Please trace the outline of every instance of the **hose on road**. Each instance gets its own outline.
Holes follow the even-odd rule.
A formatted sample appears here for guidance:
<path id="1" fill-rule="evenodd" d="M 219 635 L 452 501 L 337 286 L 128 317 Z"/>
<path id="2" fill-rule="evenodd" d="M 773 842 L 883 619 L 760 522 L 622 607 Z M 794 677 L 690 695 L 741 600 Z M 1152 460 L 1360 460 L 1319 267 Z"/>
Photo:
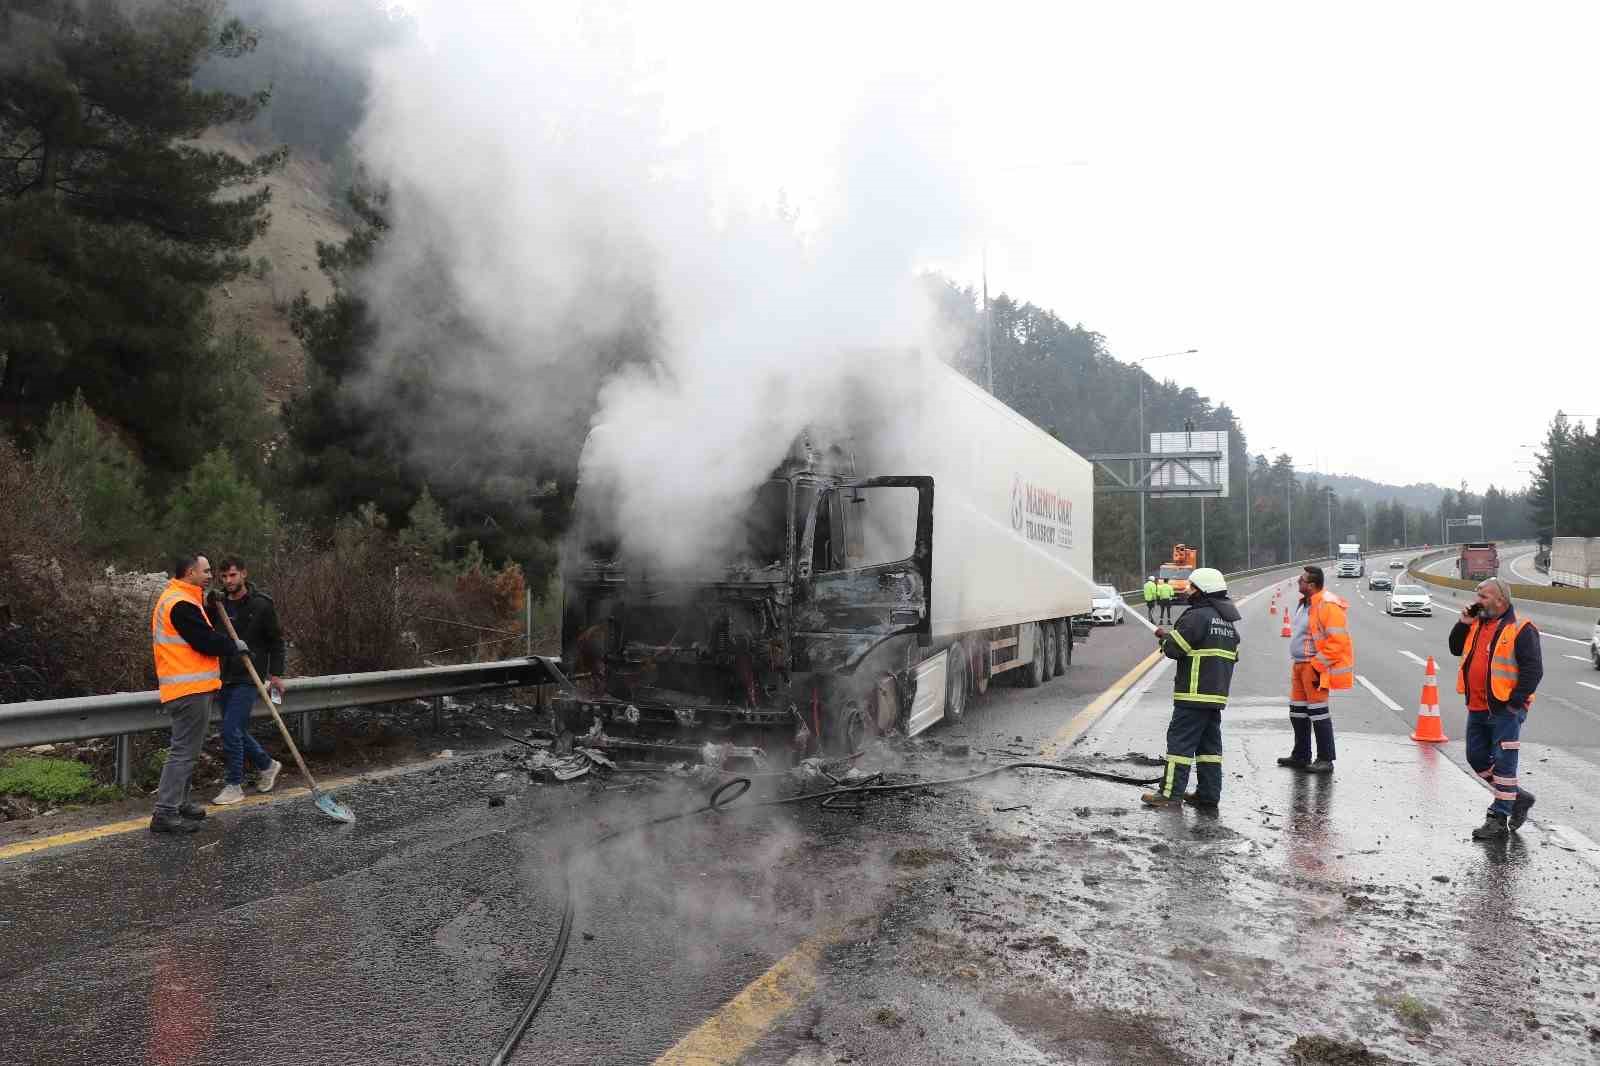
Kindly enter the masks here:
<path id="1" fill-rule="evenodd" d="M 571 875 L 572 860 L 617 839 L 651 827 L 694 816 L 725 811 L 753 787 L 751 778 L 740 776 L 724 781 L 709 793 L 705 805 L 656 817 L 607 832 L 576 852 L 569 854 L 563 865 L 563 898 L 561 922 L 553 945 L 531 993 L 519 1015 L 490 1061 L 490 1066 L 506 1066 L 549 993 L 567 953 L 575 912 Z M 1159 784 L 1161 778 L 1137 778 L 1076 765 L 1036 761 L 1016 761 L 964 776 L 890 784 L 879 783 L 879 774 L 859 784 L 840 784 L 828 789 L 792 796 L 755 801 L 736 809 L 751 810 L 819 802 L 825 806 L 842 796 L 858 796 L 862 802 L 869 796 L 967 784 L 1004 773 L 1035 769 L 1136 786 Z"/>

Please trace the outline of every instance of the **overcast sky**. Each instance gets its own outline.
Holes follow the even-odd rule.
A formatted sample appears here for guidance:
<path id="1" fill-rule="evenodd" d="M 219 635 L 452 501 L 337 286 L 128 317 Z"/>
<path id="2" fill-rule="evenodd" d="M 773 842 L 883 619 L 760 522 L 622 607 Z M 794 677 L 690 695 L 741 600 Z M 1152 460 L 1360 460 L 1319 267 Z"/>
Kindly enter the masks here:
<path id="1" fill-rule="evenodd" d="M 781 187 L 802 212 L 826 213 L 827 156 L 865 82 L 884 73 L 921 75 L 949 110 L 952 163 L 966 170 L 975 208 L 966 243 L 934 266 L 975 285 L 985 247 L 991 285 L 1100 332 L 1122 359 L 1196 346 L 1202 354 L 1152 364 L 1149 369 L 1233 405 L 1257 450 L 1290 451 L 1299 466 L 1395 481 L 1522 485 L 1516 445 L 1537 440 L 1555 410 L 1600 415 L 1600 347 L 1594 312 L 1600 244 L 1600 143 L 1595 138 L 1600 4 L 1370 4 L 883 4 L 855 2 L 773 6 L 743 3 L 646 5 L 630 16 L 676 127 L 716 145 L 738 196 L 769 201 Z M 450 7 L 423 4 L 424 24 Z"/>

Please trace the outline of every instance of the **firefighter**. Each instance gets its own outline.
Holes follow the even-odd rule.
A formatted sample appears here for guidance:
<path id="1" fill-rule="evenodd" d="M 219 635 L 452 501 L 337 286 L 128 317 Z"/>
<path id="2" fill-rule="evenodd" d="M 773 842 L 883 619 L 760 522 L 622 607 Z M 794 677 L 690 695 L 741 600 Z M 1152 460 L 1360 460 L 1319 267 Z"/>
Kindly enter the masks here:
<path id="1" fill-rule="evenodd" d="M 1171 613 L 1176 590 L 1168 579 L 1163 578 L 1158 581 L 1157 596 L 1159 602 L 1161 614 L 1161 622 L 1164 624 L 1172 622 Z"/>
<path id="2" fill-rule="evenodd" d="M 1297 580 L 1301 598 L 1292 615 L 1290 647 L 1291 667 L 1290 721 L 1295 736 L 1291 755 L 1277 758 L 1277 765 L 1316 774 L 1332 773 L 1336 753 L 1330 708 L 1331 690 L 1350 690 L 1354 683 L 1354 651 L 1347 625 L 1347 602 L 1324 588 L 1325 576 L 1320 566 L 1306 566 Z M 1312 738 L 1314 734 L 1316 758 L 1312 760 Z"/>
<path id="3" fill-rule="evenodd" d="M 1143 585 L 1143 596 L 1149 620 L 1153 623 L 1155 622 L 1155 610 L 1159 593 L 1155 578 L 1151 574 Z"/>
<path id="4" fill-rule="evenodd" d="M 1222 786 L 1222 712 L 1227 702 L 1240 639 L 1235 625 L 1242 615 L 1230 600 L 1223 574 L 1210 567 L 1193 570 L 1186 600 L 1188 606 L 1171 630 L 1161 626 L 1154 631 L 1162 652 L 1176 661 L 1173 713 L 1168 727 L 1165 776 L 1159 789 L 1141 795 L 1142 802 L 1151 807 L 1170 807 L 1182 801 L 1207 810 L 1219 805 Z M 1193 795 L 1185 792 L 1191 766 L 1196 770 L 1197 787 Z"/>

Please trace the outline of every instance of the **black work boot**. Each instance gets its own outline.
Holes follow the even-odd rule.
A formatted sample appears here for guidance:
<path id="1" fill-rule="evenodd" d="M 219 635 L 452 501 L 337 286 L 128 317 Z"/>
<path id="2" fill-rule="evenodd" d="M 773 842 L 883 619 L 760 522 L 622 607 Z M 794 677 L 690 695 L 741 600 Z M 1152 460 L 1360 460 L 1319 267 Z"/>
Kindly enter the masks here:
<path id="1" fill-rule="evenodd" d="M 157 833 L 191 834 L 199 831 L 200 827 L 194 821 L 185 819 L 177 815 L 155 813 L 152 817 L 150 824 L 150 832 Z"/>
<path id="2" fill-rule="evenodd" d="M 1509 821 L 1509 830 L 1517 830 L 1526 822 L 1529 810 L 1536 801 L 1533 794 L 1523 789 L 1519 789 L 1519 794 L 1513 804 L 1513 808 Z"/>
<path id="3" fill-rule="evenodd" d="M 1283 757 L 1278 757 L 1276 761 L 1278 766 L 1300 770 L 1304 770 L 1309 764 L 1307 760 L 1294 758 L 1293 756 L 1287 756 Z"/>
<path id="4" fill-rule="evenodd" d="M 182 818 L 193 820 L 204 820 L 207 816 L 207 811 L 204 805 L 192 802 L 186 802 L 180 806 L 179 813 Z"/>
<path id="5" fill-rule="evenodd" d="M 1183 802 L 1188 805 L 1205 810 L 1216 811 L 1219 806 L 1219 800 L 1202 798 L 1198 793 L 1186 793 L 1183 798 Z"/>
<path id="6" fill-rule="evenodd" d="M 1482 841 L 1505 839 L 1509 834 L 1507 816 L 1490 814 L 1486 818 L 1484 824 L 1472 832 L 1472 839 Z"/>
<path id="7" fill-rule="evenodd" d="M 1314 774 L 1329 774 L 1333 772 L 1334 766 L 1331 760 L 1318 759 L 1305 765 L 1304 769 L 1307 773 Z"/>

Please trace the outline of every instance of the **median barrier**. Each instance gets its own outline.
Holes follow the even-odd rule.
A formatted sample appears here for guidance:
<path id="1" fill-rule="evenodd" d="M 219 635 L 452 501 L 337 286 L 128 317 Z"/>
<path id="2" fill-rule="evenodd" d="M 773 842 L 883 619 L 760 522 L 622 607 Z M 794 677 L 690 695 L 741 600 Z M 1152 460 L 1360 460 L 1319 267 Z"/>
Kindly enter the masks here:
<path id="1" fill-rule="evenodd" d="M 1565 605 L 1600 608 L 1600 589 L 1583 589 L 1535 585 L 1507 582 L 1514 599 Z M 1479 582 L 1472 580 L 1426 573 L 1421 568 L 1429 564 L 1458 553 L 1447 549 L 1426 553 L 1410 561 L 1407 573 L 1413 579 L 1435 587 L 1466 591 L 1474 590 Z M 1505 542 L 1509 545 L 1520 542 Z"/>

